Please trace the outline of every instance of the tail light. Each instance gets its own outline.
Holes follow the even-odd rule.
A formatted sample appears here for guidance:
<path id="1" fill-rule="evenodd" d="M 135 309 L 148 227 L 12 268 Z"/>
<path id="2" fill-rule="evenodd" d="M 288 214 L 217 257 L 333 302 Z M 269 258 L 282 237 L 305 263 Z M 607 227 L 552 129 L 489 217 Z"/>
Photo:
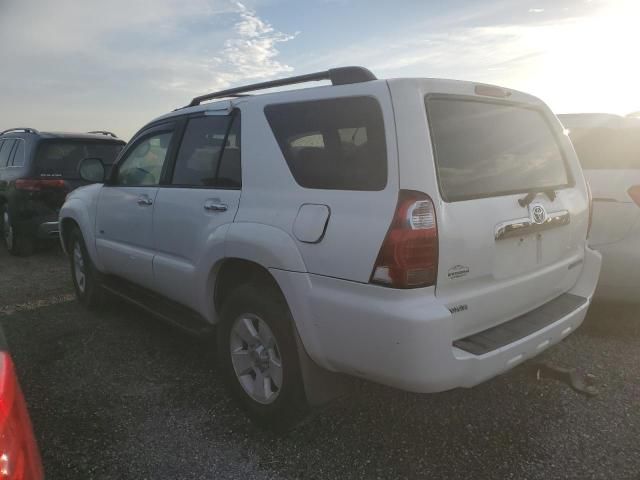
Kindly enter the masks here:
<path id="1" fill-rule="evenodd" d="M 34 192 L 53 189 L 55 190 L 66 189 L 67 186 L 65 181 L 61 179 L 17 179 L 15 182 L 15 189 L 20 190 Z"/>
<path id="2" fill-rule="evenodd" d="M 629 195 L 636 205 L 640 206 L 640 185 L 636 185 L 631 187 L 630 187 L 627 193 Z"/>
<path id="3" fill-rule="evenodd" d="M 40 457 L 34 437 L 25 402 L 15 374 L 14 366 L 10 356 L 4 351 L 0 355 L 0 480 L 40 480 L 44 477 Z"/>
<path id="4" fill-rule="evenodd" d="M 410 288 L 425 287 L 435 285 L 437 276 L 438 254 L 438 238 L 436 217 L 434 205 L 430 197 L 421 192 L 401 190 L 395 214 L 378 255 L 371 277 L 371 282 L 395 288 Z"/>
<path id="5" fill-rule="evenodd" d="M 587 238 L 589 238 L 592 225 L 593 211 L 593 200 L 592 191 L 590 186 L 588 182 L 586 184 L 587 188 L 588 200 L 588 206 L 589 210 L 588 223 Z"/>

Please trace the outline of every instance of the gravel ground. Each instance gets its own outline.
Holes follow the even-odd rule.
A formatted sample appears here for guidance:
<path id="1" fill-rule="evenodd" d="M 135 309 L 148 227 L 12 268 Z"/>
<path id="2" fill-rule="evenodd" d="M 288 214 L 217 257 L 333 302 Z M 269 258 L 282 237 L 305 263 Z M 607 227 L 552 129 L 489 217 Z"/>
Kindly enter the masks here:
<path id="1" fill-rule="evenodd" d="M 59 252 L 42 253 L 29 259 L 10 258 L 3 250 L 0 254 L 0 320 L 5 328 L 28 402 L 49 479 L 131 479 L 412 478 L 640 479 L 640 314 L 636 308 L 596 303 L 582 329 L 543 355 L 545 360 L 564 367 L 577 366 L 596 375 L 601 394 L 590 399 L 551 379 L 537 380 L 533 369 L 526 365 L 476 388 L 433 395 L 414 395 L 370 384 L 359 385 L 354 394 L 317 413 L 305 426 L 284 436 L 275 436 L 254 427 L 228 398 L 215 373 L 212 348 L 205 342 L 195 341 L 127 305 L 117 302 L 101 313 L 88 313 L 72 300 L 66 260 Z"/>

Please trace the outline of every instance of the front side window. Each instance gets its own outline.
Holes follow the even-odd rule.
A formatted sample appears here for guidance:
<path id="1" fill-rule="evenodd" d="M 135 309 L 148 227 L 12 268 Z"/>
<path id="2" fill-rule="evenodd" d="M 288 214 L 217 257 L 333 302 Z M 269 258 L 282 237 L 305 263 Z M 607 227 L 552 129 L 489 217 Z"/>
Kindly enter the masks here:
<path id="1" fill-rule="evenodd" d="M 158 133 L 149 135 L 138 141 L 131 151 L 128 152 L 126 158 L 119 164 L 116 182 L 118 185 L 129 186 L 146 186 L 159 185 L 164 165 L 166 160 L 168 150 L 172 136 L 172 132 L 160 132 Z"/>
<path id="2" fill-rule="evenodd" d="M 563 154 L 554 133 L 540 111 L 513 104 L 505 104 L 450 97 L 427 97 L 425 101 L 431 132 L 434 153 L 442 197 L 446 201 L 455 201 L 564 187 L 569 184 L 569 176 Z"/>
<path id="3" fill-rule="evenodd" d="M 206 116 L 189 119 L 186 128 L 177 157 L 172 181 L 172 185 L 232 188 L 239 188 L 241 184 L 240 169 L 239 116 L 237 114 L 231 117 L 225 116 Z"/>
<path id="4" fill-rule="evenodd" d="M 369 97 L 347 97 L 322 100 L 270 105 L 265 108 L 265 114 L 293 176 L 300 185 L 307 188 L 346 190 L 383 190 L 387 182 L 387 155 L 384 124 L 381 108 L 376 99 Z"/>

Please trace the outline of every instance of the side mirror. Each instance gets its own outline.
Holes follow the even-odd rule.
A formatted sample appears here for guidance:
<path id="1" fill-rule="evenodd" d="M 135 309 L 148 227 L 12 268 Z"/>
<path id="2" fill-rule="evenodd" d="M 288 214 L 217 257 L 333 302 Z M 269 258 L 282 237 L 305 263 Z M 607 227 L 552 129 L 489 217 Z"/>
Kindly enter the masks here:
<path id="1" fill-rule="evenodd" d="M 105 181 L 106 170 L 104 165 L 101 159 L 97 158 L 86 158 L 80 162 L 79 173 L 81 179 L 87 182 L 94 183 L 101 183 Z"/>

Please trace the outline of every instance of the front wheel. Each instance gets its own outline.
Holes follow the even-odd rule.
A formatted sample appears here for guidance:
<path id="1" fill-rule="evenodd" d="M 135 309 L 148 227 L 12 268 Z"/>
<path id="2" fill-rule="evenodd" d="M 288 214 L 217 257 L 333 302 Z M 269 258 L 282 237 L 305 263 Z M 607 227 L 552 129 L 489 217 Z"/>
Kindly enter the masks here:
<path id="1" fill-rule="evenodd" d="M 233 292 L 223 306 L 217 337 L 218 362 L 228 388 L 251 418 L 260 425 L 279 430 L 285 430 L 291 427 L 305 415 L 307 408 L 290 312 L 282 296 L 271 287 L 257 285 L 244 285 Z"/>
<path id="2" fill-rule="evenodd" d="M 101 305 L 103 293 L 98 274 L 93 265 L 89 256 L 80 230 L 76 226 L 70 234 L 68 249 L 71 272 L 74 288 L 78 301 L 88 308 L 95 308 Z"/>

